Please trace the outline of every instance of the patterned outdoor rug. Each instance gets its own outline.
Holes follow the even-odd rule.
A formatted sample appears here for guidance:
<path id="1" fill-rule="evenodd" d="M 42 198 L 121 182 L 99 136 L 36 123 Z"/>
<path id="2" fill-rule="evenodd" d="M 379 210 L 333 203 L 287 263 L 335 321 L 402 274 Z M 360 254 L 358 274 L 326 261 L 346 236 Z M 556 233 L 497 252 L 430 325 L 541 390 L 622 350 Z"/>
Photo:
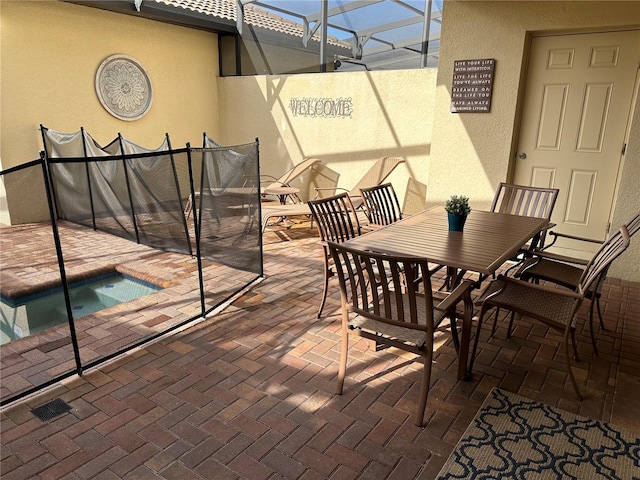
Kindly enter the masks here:
<path id="1" fill-rule="evenodd" d="M 608 424 L 550 407 L 500 389 L 494 388 L 439 473 L 438 480 L 451 479 L 537 479 L 574 479 L 581 480 L 604 479 L 640 480 L 640 435 L 630 431 L 615 428 Z"/>

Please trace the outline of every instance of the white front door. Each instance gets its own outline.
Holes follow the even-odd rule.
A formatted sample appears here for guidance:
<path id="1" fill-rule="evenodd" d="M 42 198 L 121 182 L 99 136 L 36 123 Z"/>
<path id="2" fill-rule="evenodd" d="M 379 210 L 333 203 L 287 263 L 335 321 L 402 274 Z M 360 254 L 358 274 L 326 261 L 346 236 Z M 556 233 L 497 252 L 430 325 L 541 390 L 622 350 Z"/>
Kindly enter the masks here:
<path id="1" fill-rule="evenodd" d="M 606 238 L 623 152 L 625 138 L 640 59 L 640 30 L 619 32 L 536 37 L 532 41 L 521 128 L 514 173 L 514 183 L 559 188 L 559 194 L 552 218 L 557 225 L 554 230 L 564 233 L 601 240 Z M 564 242 L 563 247 L 595 251 L 596 246 Z"/>

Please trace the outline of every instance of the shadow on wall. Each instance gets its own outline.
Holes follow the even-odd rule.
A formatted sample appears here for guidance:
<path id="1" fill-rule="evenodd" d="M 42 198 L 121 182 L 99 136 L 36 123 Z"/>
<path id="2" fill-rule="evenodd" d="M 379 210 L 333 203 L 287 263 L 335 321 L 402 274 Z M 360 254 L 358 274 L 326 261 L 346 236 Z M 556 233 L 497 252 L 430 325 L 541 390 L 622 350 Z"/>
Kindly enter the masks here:
<path id="1" fill-rule="evenodd" d="M 402 210 L 404 215 L 410 215 L 418 213 L 422 211 L 426 208 L 426 203 L 427 185 L 416 180 L 410 177 L 407 181 L 407 183 Z"/>

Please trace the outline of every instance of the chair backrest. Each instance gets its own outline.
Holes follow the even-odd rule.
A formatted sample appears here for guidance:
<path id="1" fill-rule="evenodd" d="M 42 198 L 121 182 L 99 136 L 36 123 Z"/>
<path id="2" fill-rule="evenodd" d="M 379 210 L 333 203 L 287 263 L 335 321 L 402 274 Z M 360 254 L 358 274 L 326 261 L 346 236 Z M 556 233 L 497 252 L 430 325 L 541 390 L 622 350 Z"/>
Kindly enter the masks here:
<path id="1" fill-rule="evenodd" d="M 546 188 L 509 184 L 501 182 L 496 191 L 490 211 L 532 217 L 543 218 L 550 219 L 558 194 L 559 190 L 555 188 Z"/>
<path id="2" fill-rule="evenodd" d="M 631 220 L 631 221 L 626 224 L 628 232 L 630 237 L 633 237 L 640 229 L 640 212 L 638 212 Z"/>
<path id="3" fill-rule="evenodd" d="M 305 158 L 303 161 L 295 165 L 287 172 L 277 179 L 274 186 L 290 186 L 292 181 L 300 176 L 315 165 L 315 164 L 320 163 L 320 160 L 316 158 Z"/>
<path id="4" fill-rule="evenodd" d="M 402 214 L 400 205 L 391 183 L 386 183 L 381 185 L 360 189 L 361 195 L 366 209 L 366 213 L 370 223 L 377 225 L 388 225 L 402 219 Z"/>
<path id="5" fill-rule="evenodd" d="M 640 230 L 640 212 L 638 212 L 631 220 L 626 226 L 630 239 Z M 602 270 L 598 280 L 595 284 L 595 290 L 599 293 L 601 290 L 605 279 L 608 273 L 609 267 L 611 265 L 611 261 L 608 266 Z M 613 235 L 621 235 L 620 230 Z"/>
<path id="6" fill-rule="evenodd" d="M 348 195 L 345 191 L 344 193 L 321 199 L 307 201 L 313 217 L 317 225 L 322 241 L 327 241 L 342 242 L 360 235 L 361 231 L 359 222 L 352 203 Z"/>
<path id="7" fill-rule="evenodd" d="M 400 257 L 351 248 L 334 242 L 328 242 L 330 253 L 335 263 L 340 286 L 343 314 L 350 312 L 396 327 L 427 332 L 427 338 L 432 338 L 434 326 L 433 311 L 433 301 L 430 276 L 426 260 L 414 257 Z M 413 285 L 421 282 L 423 287 L 419 293 L 417 288 L 406 288 L 406 285 Z M 407 338 L 399 333 L 396 338 Z"/>
<path id="8" fill-rule="evenodd" d="M 578 287 L 578 293 L 585 294 L 591 287 L 594 282 L 599 282 L 602 277 L 606 274 L 612 262 L 624 252 L 628 247 L 630 243 L 630 236 L 626 225 L 623 225 L 618 232 L 617 232 L 604 242 L 586 266 L 581 276 Z"/>
<path id="9" fill-rule="evenodd" d="M 386 179 L 393 171 L 397 166 L 405 161 L 404 159 L 397 157 L 381 157 L 374 164 L 358 182 L 353 186 L 351 190 L 353 194 L 358 195 L 361 189 L 379 185 L 386 180 Z"/>

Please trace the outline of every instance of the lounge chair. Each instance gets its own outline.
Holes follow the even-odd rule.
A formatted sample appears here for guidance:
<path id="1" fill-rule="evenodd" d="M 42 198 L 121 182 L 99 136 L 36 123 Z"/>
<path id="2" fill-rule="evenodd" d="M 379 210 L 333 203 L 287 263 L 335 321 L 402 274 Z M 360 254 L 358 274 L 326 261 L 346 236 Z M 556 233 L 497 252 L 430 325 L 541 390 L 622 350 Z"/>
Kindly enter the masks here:
<path id="1" fill-rule="evenodd" d="M 279 204 L 272 206 L 267 206 L 263 205 L 261 208 L 262 231 L 264 234 L 265 228 L 269 225 L 269 221 L 273 218 L 285 219 L 286 218 L 296 216 L 311 216 L 311 211 L 307 203 L 298 203 L 283 205 Z"/>
<path id="2" fill-rule="evenodd" d="M 260 176 L 261 188 L 261 193 L 263 197 L 267 195 L 266 190 L 281 187 L 292 187 L 291 182 L 299 177 L 320 162 L 320 160 L 316 158 L 305 158 L 303 161 L 295 165 L 281 176 L 277 178 L 273 176 L 263 174 Z M 301 203 L 302 201 L 296 193 L 289 196 L 295 199 L 295 201 Z"/>
<path id="3" fill-rule="evenodd" d="M 338 187 L 322 188 L 316 188 L 316 198 L 321 198 L 327 195 L 334 195 L 339 190 L 348 192 L 355 208 L 359 209 L 363 207 L 363 201 L 360 194 L 360 189 L 371 187 L 382 184 L 398 165 L 406 161 L 398 157 L 381 157 L 374 164 L 356 184 L 351 189 L 347 189 Z"/>

